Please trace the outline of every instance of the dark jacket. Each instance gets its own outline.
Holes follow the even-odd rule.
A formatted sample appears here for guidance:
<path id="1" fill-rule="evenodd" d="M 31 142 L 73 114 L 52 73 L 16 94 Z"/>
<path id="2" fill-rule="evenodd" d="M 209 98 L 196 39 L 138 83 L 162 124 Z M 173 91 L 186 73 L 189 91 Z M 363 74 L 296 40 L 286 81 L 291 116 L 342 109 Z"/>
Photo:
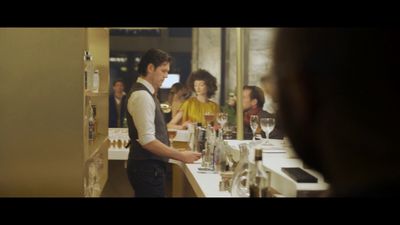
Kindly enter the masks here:
<path id="1" fill-rule="evenodd" d="M 117 115 L 117 105 L 115 100 L 114 95 L 110 95 L 109 98 L 109 127 L 112 128 L 122 127 L 123 126 L 123 122 L 126 114 L 127 106 L 127 99 L 126 95 L 123 96 L 121 102 L 122 105 L 121 106 L 120 118 L 121 118 L 119 126 L 117 123 L 118 118 Z"/>

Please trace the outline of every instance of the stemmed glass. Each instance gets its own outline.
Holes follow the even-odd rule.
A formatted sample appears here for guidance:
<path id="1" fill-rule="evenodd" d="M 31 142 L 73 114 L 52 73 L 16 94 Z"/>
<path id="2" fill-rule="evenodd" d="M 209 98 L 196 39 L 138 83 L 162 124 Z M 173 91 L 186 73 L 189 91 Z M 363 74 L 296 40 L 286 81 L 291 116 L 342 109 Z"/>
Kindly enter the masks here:
<path id="1" fill-rule="evenodd" d="M 218 113 L 217 118 L 218 123 L 221 125 L 221 137 L 223 137 L 223 129 L 225 124 L 227 123 L 228 117 L 227 113 L 221 112 L 223 113 Z"/>
<path id="2" fill-rule="evenodd" d="M 266 136 L 266 142 L 264 142 L 268 145 L 271 145 L 269 141 L 269 136 L 270 132 L 274 129 L 275 125 L 275 119 L 273 118 L 261 118 L 260 120 L 260 124 L 263 131 L 265 132 Z"/>
<path id="3" fill-rule="evenodd" d="M 259 119 L 258 115 L 251 115 L 250 118 L 250 126 L 252 130 L 253 134 L 253 141 L 255 141 L 255 137 L 256 131 L 257 128 L 259 123 Z"/>
<path id="4" fill-rule="evenodd" d="M 207 126 L 211 126 L 211 122 L 214 121 L 215 117 L 214 113 L 212 112 L 206 112 L 204 115 L 204 117 L 207 123 Z"/>

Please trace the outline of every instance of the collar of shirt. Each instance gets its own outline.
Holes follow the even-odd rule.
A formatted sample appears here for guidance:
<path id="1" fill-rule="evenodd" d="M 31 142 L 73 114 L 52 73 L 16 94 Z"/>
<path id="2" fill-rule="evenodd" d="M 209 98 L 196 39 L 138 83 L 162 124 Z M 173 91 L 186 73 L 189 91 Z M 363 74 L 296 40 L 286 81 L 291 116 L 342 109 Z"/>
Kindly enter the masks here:
<path id="1" fill-rule="evenodd" d="M 146 80 L 140 77 L 138 77 L 137 82 L 143 84 L 154 96 L 155 91 L 153 86 Z"/>
<path id="2" fill-rule="evenodd" d="M 116 102 L 118 103 L 116 104 L 120 104 L 121 103 L 121 99 L 120 99 L 116 97 L 114 97 Z"/>

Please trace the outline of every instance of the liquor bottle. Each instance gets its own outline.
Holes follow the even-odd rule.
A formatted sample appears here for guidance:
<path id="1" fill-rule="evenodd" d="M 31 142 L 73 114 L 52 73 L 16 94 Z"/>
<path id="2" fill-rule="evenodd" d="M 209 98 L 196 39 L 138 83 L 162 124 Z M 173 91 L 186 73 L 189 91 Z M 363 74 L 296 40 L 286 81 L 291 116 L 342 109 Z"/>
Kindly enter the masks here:
<path id="1" fill-rule="evenodd" d="M 128 128 L 128 124 L 127 119 L 128 118 L 124 117 L 122 127 L 124 128 Z"/>
<path id="2" fill-rule="evenodd" d="M 99 70 L 95 70 L 93 76 L 93 90 L 91 90 L 95 93 L 98 93 L 99 91 L 100 83 Z"/>
<path id="3" fill-rule="evenodd" d="M 94 113 L 93 114 L 93 109 L 91 105 L 91 101 L 89 101 L 89 115 L 88 124 L 89 136 L 88 138 L 90 143 L 92 143 L 95 139 L 95 120 L 93 115 Z"/>
<path id="4" fill-rule="evenodd" d="M 250 192 L 250 197 L 258 198 L 261 197 L 269 197 L 268 194 L 269 189 L 270 185 L 270 174 L 269 172 L 265 172 L 262 161 L 262 149 L 256 149 L 255 152 L 255 167 L 253 167 L 254 171 L 251 171 L 250 174 L 249 186 Z"/>
<path id="5" fill-rule="evenodd" d="M 85 91 L 92 91 L 93 81 L 93 75 L 94 71 L 93 64 L 93 59 L 91 55 L 88 51 L 85 51 L 84 56 L 84 66 L 85 64 L 84 71 L 84 83 Z"/>
<path id="6" fill-rule="evenodd" d="M 249 169 L 249 161 L 248 159 L 249 151 L 247 147 L 247 144 L 241 144 L 239 145 L 240 151 L 240 158 L 239 162 L 234 171 L 232 182 L 231 195 L 235 197 L 249 197 L 249 187 L 248 183 Z"/>
<path id="7" fill-rule="evenodd" d="M 97 109 L 96 104 L 95 106 L 92 102 L 91 105 L 90 105 L 93 111 L 94 126 L 94 130 L 95 136 L 96 136 L 98 129 L 97 131 L 98 126 L 96 125 L 98 125 L 97 116 Z"/>

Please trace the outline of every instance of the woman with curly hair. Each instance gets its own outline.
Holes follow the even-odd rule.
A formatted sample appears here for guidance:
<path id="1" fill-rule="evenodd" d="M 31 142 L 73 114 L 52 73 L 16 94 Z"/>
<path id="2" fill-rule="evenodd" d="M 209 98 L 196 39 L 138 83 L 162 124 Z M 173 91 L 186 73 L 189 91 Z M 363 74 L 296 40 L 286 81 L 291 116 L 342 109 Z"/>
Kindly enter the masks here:
<path id="1" fill-rule="evenodd" d="M 217 89 L 217 85 L 216 78 L 207 71 L 200 68 L 199 70 L 192 72 L 187 81 L 187 86 L 191 91 L 195 92 L 195 96 L 190 98 L 183 103 L 180 109 L 176 115 L 172 119 L 168 124 L 168 128 L 186 129 L 189 123 L 194 122 L 202 123 L 203 126 L 207 124 L 204 116 L 207 112 L 213 114 L 216 116 L 220 111 L 218 104 L 209 99 L 214 96 Z"/>

